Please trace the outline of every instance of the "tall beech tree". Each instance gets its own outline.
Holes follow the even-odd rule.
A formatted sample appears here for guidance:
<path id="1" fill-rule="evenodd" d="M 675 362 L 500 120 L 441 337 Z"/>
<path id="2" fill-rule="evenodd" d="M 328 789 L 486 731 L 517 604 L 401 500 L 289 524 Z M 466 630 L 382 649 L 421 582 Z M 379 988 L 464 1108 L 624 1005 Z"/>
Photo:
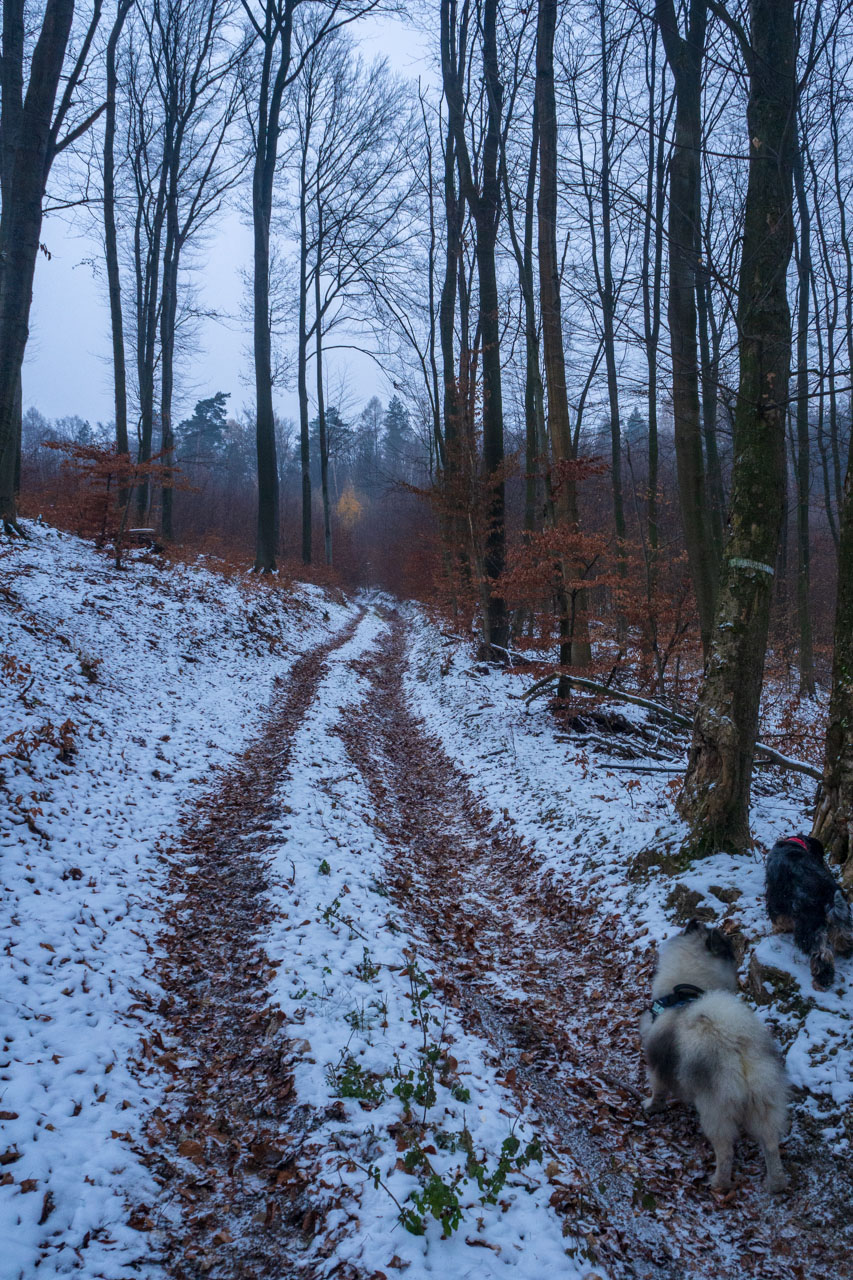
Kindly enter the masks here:
<path id="1" fill-rule="evenodd" d="M 465 82 L 457 54 L 457 0 L 441 0 L 441 60 L 443 88 L 456 155 L 460 193 L 468 205 L 474 225 L 478 288 L 482 383 L 483 455 L 484 478 L 487 489 L 483 595 L 484 652 L 505 659 L 508 640 L 507 607 L 498 585 L 504 569 L 506 551 L 503 407 L 501 357 L 501 325 L 496 260 L 497 237 L 501 208 L 500 151 L 503 95 L 497 45 L 498 0 L 484 0 L 478 20 L 485 101 L 485 120 L 481 151 L 474 166 L 466 132 Z M 462 0 L 462 18 L 467 25 L 468 0 Z"/>
<path id="2" fill-rule="evenodd" d="M 655 13 L 675 87 L 675 131 L 669 166 L 670 179 L 668 217 L 669 277 L 668 312 L 672 365 L 672 398 L 679 495 L 687 552 L 699 618 L 703 650 L 708 655 L 714 615 L 714 600 L 719 567 L 707 496 L 701 433 L 697 333 L 697 269 L 699 260 L 702 135 L 701 103 L 708 0 L 690 0 L 685 35 L 681 36 L 673 0 L 656 0 Z"/>
<path id="3" fill-rule="evenodd" d="M 328 469 L 329 459 L 325 414 L 323 342 L 330 330 L 348 322 L 357 325 L 367 319 L 367 302 L 376 296 L 384 263 L 405 246 L 401 242 L 402 210 L 409 188 L 409 146 L 412 129 L 408 86 L 390 73 L 384 59 L 365 66 L 344 32 L 331 33 L 306 56 L 291 99 L 296 135 L 292 161 L 299 217 L 298 376 L 304 495 L 310 495 L 310 472 L 308 382 L 309 341 L 313 336 L 325 562 L 332 564 L 332 533 Z M 303 562 L 310 563 L 312 554 L 311 511 L 303 505 Z M 309 299 L 313 296 L 313 319 L 309 322 Z M 313 33 L 309 27 L 301 38 L 310 41 Z"/>
<path id="4" fill-rule="evenodd" d="M 823 780 L 812 833 L 824 843 L 831 861 L 841 866 L 844 885 L 853 886 L 853 435 L 851 445 L 844 488 L 844 496 L 839 515 L 838 584 L 834 637 L 832 683 L 823 768 Z"/>
<path id="5" fill-rule="evenodd" d="M 795 361 L 796 365 L 795 441 L 794 462 L 797 518 L 797 610 L 799 645 L 800 693 L 813 698 L 816 692 L 810 601 L 811 566 L 810 505 L 810 475 L 809 373 L 810 303 L 813 278 L 811 243 L 811 216 L 805 181 L 802 144 L 798 136 L 794 157 L 794 183 L 799 223 L 797 262 L 797 315 Z"/>
<path id="6" fill-rule="evenodd" d="M 219 209 L 224 193 L 242 173 L 242 165 L 226 152 L 236 101 L 231 71 L 243 52 L 240 46 L 227 47 L 223 32 L 233 16 L 234 0 L 151 0 L 149 12 L 143 15 L 162 122 L 162 166 L 164 178 L 164 230 L 159 335 L 161 453 L 167 466 L 174 458 L 174 433 L 172 420 L 179 297 L 179 274 L 186 245 Z M 173 537 L 172 518 L 173 492 L 167 473 L 162 493 L 161 529 L 166 539 Z"/>
<path id="7" fill-rule="evenodd" d="M 103 154 L 103 208 L 105 260 L 107 275 L 112 345 L 116 449 L 121 454 L 129 454 L 126 354 L 123 317 L 116 217 L 115 166 L 115 148 L 118 76 L 117 69 L 118 47 L 128 15 L 136 0 L 118 0 L 115 18 L 108 39 L 106 51 L 106 94 Z"/>
<path id="8" fill-rule="evenodd" d="M 549 435 L 552 455 L 558 471 L 556 485 L 551 486 L 555 522 L 571 536 L 578 530 L 578 509 L 563 340 L 559 261 L 557 250 L 557 116 L 554 83 L 554 44 L 558 5 L 557 0 L 539 0 L 536 55 L 536 113 L 538 120 L 539 152 L 538 246 L 541 319 L 548 406 Z M 583 595 L 576 582 L 578 570 L 567 555 L 560 563 L 558 598 L 559 609 L 560 657 L 561 664 L 588 665 L 591 655 L 583 609 L 577 610 L 575 602 Z"/>
<path id="9" fill-rule="evenodd" d="M 253 76 L 247 77 L 244 97 L 252 144 L 252 202 L 253 248 L 252 292 L 258 499 L 255 570 L 264 573 L 275 571 L 279 544 L 279 479 L 276 452 L 270 307 L 271 227 L 274 194 L 279 170 L 279 143 L 287 121 L 282 119 L 283 96 L 312 49 L 332 31 L 377 7 L 379 0 L 348 3 L 329 0 L 239 0 L 255 39 L 257 55 Z M 308 7 L 322 14 L 311 40 L 305 43 L 300 56 L 294 57 L 294 25 L 299 8 Z M 310 487 L 306 499 L 310 509 Z"/>
<path id="10" fill-rule="evenodd" d="M 778 540 L 785 499 L 785 437 L 792 338 L 786 279 L 793 246 L 793 166 L 795 145 L 796 67 L 794 0 L 749 0 L 750 34 L 718 0 L 708 0 L 713 11 L 726 24 L 739 45 L 749 75 L 748 128 L 748 181 L 738 298 L 739 380 L 734 422 L 734 457 L 728 538 L 722 563 L 718 600 L 704 679 L 699 693 L 687 771 L 678 809 L 690 825 L 689 845 L 697 852 L 744 849 L 749 839 L 749 799 Z"/>
<path id="11" fill-rule="evenodd" d="M 273 400 L 272 342 L 270 320 L 270 228 L 280 140 L 282 99 L 291 74 L 294 16 L 300 0 L 240 0 L 261 51 L 256 76 L 247 84 L 246 101 L 253 146 L 252 192 L 253 254 L 253 343 L 258 494 L 255 570 L 264 573 L 276 570 L 279 541 L 279 484 Z"/>
<path id="12" fill-rule="evenodd" d="M 24 0 L 3 0 L 2 57 L 0 64 L 0 193 L 3 202 L 0 217 L 0 520 L 6 533 L 20 535 L 15 492 L 21 421 L 21 372 L 27 343 L 34 274 L 40 243 L 44 196 L 51 167 L 57 155 L 85 133 L 104 107 L 77 119 L 75 94 L 87 70 L 90 51 L 101 15 L 103 0 L 95 0 L 75 57 L 66 67 L 75 9 L 74 0 L 47 0 L 31 51 L 28 46 L 33 18 Z M 25 69 L 30 73 L 25 87 Z"/>

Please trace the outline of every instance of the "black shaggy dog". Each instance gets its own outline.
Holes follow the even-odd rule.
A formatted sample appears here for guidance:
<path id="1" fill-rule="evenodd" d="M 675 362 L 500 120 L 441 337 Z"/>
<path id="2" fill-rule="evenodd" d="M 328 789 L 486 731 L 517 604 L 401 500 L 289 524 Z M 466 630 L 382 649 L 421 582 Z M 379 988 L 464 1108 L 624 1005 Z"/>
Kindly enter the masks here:
<path id="1" fill-rule="evenodd" d="M 793 931 L 795 944 L 809 957 L 814 987 L 825 990 L 834 981 L 834 953 L 849 956 L 853 951 L 853 917 L 850 906 L 824 860 L 824 850 L 820 841 L 812 837 L 791 836 L 776 842 L 768 857 L 766 867 L 766 904 L 776 932 Z"/>

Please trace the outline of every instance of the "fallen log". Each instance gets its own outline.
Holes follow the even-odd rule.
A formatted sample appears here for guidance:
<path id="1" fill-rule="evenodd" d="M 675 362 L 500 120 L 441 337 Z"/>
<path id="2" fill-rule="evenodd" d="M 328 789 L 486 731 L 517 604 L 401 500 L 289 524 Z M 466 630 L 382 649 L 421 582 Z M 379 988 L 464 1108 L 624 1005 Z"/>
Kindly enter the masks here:
<path id="1" fill-rule="evenodd" d="M 542 696 L 549 685 L 563 681 L 582 690 L 631 704 L 652 712 L 686 729 L 692 729 L 693 723 L 691 718 L 660 703 L 587 678 L 563 673 L 553 673 L 537 682 L 527 690 L 515 696 L 529 704 L 534 697 Z M 772 762 L 786 769 L 802 773 L 818 781 L 822 781 L 822 771 L 816 766 L 787 756 L 765 743 L 755 742 L 755 750 L 761 752 Z"/>

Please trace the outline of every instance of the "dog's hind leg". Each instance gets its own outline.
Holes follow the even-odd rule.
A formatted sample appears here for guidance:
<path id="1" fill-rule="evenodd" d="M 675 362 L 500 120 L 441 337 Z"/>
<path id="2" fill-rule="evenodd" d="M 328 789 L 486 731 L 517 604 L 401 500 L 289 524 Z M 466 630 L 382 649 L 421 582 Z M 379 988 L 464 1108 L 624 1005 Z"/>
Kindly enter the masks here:
<path id="1" fill-rule="evenodd" d="M 825 990 L 833 983 L 835 971 L 833 948 L 828 937 L 826 928 L 817 931 L 810 955 L 810 968 L 813 980 L 813 985 L 818 989 Z"/>
<path id="2" fill-rule="evenodd" d="M 716 1160 L 715 1172 L 710 1185 L 717 1190 L 728 1190 L 732 1184 L 732 1170 L 735 1140 L 737 1136 L 737 1127 L 731 1118 L 721 1113 L 719 1099 L 708 1097 L 696 1101 L 701 1128 L 713 1146 Z"/>
<path id="3" fill-rule="evenodd" d="M 785 1130 L 785 1113 L 778 1099 L 775 1104 L 768 1104 L 767 1098 L 753 1098 L 745 1122 L 745 1126 L 750 1135 L 760 1146 L 766 1166 L 766 1189 L 772 1194 L 778 1194 L 787 1187 L 788 1179 L 783 1168 L 779 1151 L 779 1144 Z"/>
<path id="4" fill-rule="evenodd" d="M 768 1131 L 767 1133 L 758 1132 L 754 1135 L 758 1141 L 764 1157 L 766 1168 L 766 1189 L 772 1194 L 778 1194 L 785 1190 L 788 1184 L 788 1179 L 781 1162 L 777 1133 Z"/>
<path id="5" fill-rule="evenodd" d="M 649 1066 L 648 1071 L 649 1084 L 652 1095 L 644 1099 L 642 1105 L 647 1114 L 655 1114 L 664 1109 L 668 1091 L 667 1087 L 653 1067 Z"/>

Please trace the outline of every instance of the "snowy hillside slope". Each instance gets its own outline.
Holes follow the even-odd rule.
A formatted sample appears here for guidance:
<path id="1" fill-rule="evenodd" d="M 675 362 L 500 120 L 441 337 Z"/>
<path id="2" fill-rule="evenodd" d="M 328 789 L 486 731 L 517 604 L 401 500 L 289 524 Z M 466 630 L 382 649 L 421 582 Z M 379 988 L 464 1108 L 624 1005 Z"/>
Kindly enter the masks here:
<path id="1" fill-rule="evenodd" d="M 227 579 L 201 568 L 159 567 L 137 556 L 121 574 L 84 542 L 49 528 L 30 525 L 31 541 L 3 548 L 0 563 L 0 922 L 3 974 L 0 998 L 0 1271 L 9 1278 L 81 1273 L 110 1277 L 149 1246 L 129 1223 L 125 1198 L 147 1200 L 157 1192 L 132 1149 L 155 1098 L 144 1094 L 129 1065 L 159 997 L 144 973 L 157 944 L 165 869 L 157 851 L 176 835 L 182 806 L 215 783 L 217 772 L 243 748 L 262 716 L 275 678 L 285 675 L 301 652 L 344 626 L 356 610 L 310 586 L 286 591 Z"/>

